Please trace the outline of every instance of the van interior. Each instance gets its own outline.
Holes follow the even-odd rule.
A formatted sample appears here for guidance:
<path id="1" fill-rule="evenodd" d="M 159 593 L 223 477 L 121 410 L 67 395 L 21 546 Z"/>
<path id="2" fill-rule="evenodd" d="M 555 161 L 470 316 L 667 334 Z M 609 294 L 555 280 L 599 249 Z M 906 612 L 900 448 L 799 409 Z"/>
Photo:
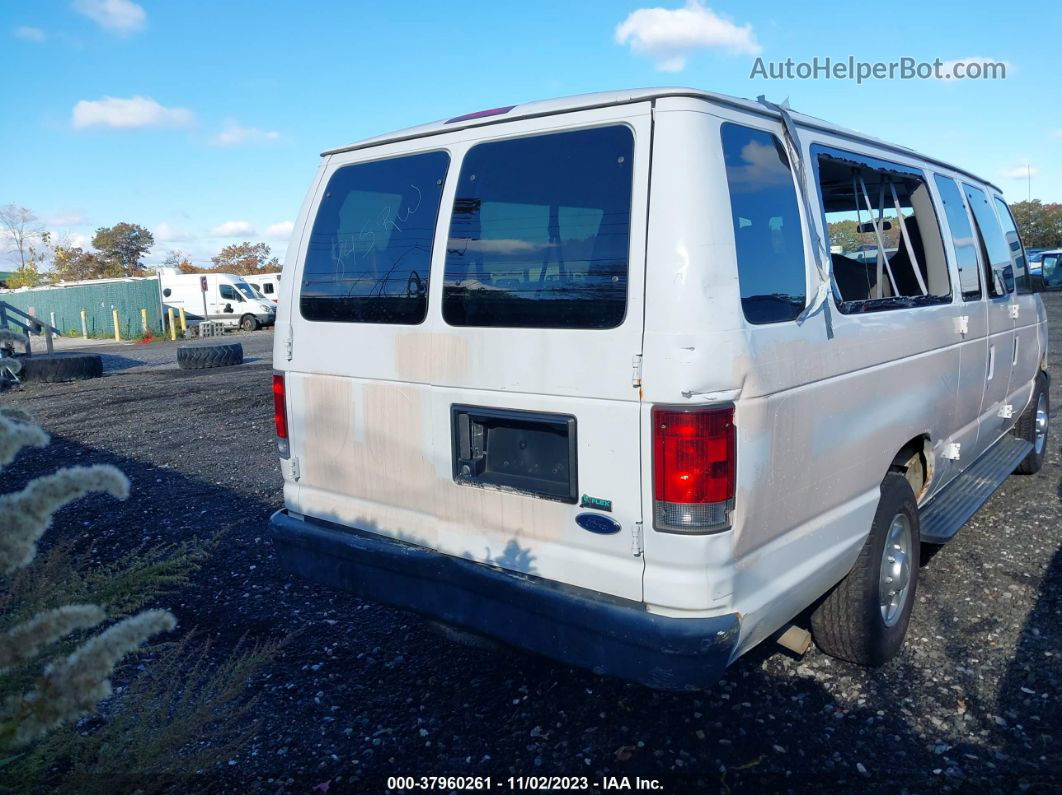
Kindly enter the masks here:
<path id="1" fill-rule="evenodd" d="M 817 161 L 819 185 L 828 233 L 835 284 L 844 302 L 888 301 L 891 305 L 901 298 L 906 302 L 935 303 L 950 301 L 951 288 L 941 234 L 928 187 L 921 176 L 821 154 Z"/>

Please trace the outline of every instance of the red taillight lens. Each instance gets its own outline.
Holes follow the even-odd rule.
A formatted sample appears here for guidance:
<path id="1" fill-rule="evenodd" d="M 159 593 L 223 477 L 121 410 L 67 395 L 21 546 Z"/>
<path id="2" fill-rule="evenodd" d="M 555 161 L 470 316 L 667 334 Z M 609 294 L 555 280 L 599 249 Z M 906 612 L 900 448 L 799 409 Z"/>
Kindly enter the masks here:
<path id="1" fill-rule="evenodd" d="M 735 490 L 736 444 L 733 407 L 681 410 L 656 408 L 652 412 L 653 430 L 654 526 L 660 529 L 681 532 L 694 532 L 724 528 L 729 525 Z"/>
<path id="2" fill-rule="evenodd" d="M 274 420 L 277 439 L 283 453 L 287 447 L 288 433 L 284 374 L 274 372 L 272 386 L 274 405 Z"/>

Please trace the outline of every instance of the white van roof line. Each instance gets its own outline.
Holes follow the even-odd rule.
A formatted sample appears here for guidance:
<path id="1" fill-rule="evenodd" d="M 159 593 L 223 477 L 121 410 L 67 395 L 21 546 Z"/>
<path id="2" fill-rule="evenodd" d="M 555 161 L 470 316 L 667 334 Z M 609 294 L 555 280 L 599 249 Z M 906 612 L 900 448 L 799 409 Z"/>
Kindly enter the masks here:
<path id="1" fill-rule="evenodd" d="M 514 120 L 644 101 L 665 97 L 688 97 L 702 99 L 772 118 L 780 118 L 778 113 L 755 101 L 687 87 L 661 87 L 585 94 L 518 104 L 506 112 L 495 115 L 474 117 L 448 123 L 444 120 L 416 126 L 362 140 L 346 146 L 324 151 L 321 156 L 326 156 L 464 129 L 508 122 Z M 801 126 L 867 143 L 930 163 L 967 176 L 985 184 L 1001 194 L 1001 189 L 989 181 L 967 170 L 900 145 L 894 144 L 805 114 L 790 112 L 791 117 Z"/>

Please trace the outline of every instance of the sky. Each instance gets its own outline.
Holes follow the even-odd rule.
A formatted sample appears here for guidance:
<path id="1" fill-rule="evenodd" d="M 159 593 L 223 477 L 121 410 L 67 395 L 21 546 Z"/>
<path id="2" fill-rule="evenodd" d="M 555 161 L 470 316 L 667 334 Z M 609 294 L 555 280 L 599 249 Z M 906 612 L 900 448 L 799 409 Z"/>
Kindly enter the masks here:
<path id="1" fill-rule="evenodd" d="M 151 229 L 157 241 L 146 262 L 159 263 L 172 249 L 186 252 L 200 265 L 230 242 L 264 241 L 283 259 L 291 226 L 323 150 L 396 129 L 487 108 L 586 92 L 650 86 L 690 86 L 743 97 L 788 100 L 792 108 L 953 162 L 995 182 L 1013 202 L 1031 197 L 1062 202 L 1062 74 L 1057 56 L 1062 35 L 1062 2 L 895 2 L 887 3 L 706 0 L 622 2 L 618 0 L 414 3 L 221 0 L 0 0 L 0 70 L 8 76 L 0 100 L 0 203 L 29 207 L 56 236 L 86 247 L 95 229 L 125 220 Z M 865 61 L 1002 62 L 1005 80 L 778 80 L 750 77 L 759 57 L 764 63 L 850 57 Z"/>

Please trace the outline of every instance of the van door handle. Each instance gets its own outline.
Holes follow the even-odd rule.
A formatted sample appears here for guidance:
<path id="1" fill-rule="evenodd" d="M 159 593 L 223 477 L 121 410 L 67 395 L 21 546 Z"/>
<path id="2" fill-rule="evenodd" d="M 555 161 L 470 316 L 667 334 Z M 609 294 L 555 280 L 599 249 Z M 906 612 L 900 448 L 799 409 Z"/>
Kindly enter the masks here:
<path id="1" fill-rule="evenodd" d="M 989 352 L 988 371 L 986 380 L 990 381 L 993 379 L 994 373 L 995 345 L 990 345 Z"/>

